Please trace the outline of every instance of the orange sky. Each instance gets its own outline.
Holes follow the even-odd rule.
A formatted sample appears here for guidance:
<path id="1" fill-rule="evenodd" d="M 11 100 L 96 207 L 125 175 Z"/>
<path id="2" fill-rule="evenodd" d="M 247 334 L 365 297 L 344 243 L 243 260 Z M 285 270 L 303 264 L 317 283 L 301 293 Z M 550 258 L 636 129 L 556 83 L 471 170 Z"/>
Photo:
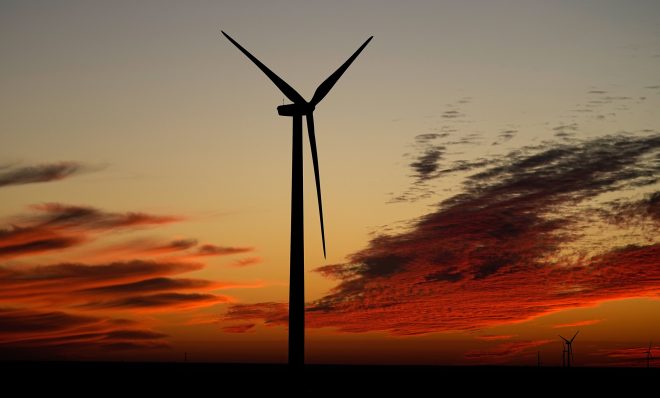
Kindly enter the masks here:
<path id="1" fill-rule="evenodd" d="M 576 365 L 640 365 L 649 341 L 660 341 L 660 196 L 658 189 L 660 145 L 660 47 L 657 3 L 641 1 L 633 8 L 618 3 L 419 1 L 406 5 L 367 1 L 342 6 L 307 2 L 165 5 L 159 2 L 96 4 L 74 1 L 26 4 L 9 1 L 0 5 L 0 47 L 7 61 L 0 65 L 0 291 L 0 359 L 45 359 L 181 360 L 185 352 L 192 361 L 284 362 L 286 358 L 291 121 L 276 115 L 283 95 L 218 32 L 221 27 L 308 98 L 316 87 L 370 35 L 376 36 L 315 112 L 329 258 L 323 260 L 310 155 L 305 141 L 307 360 L 311 362 L 356 363 L 536 364 L 537 351 L 548 366 L 561 363 L 560 335 L 579 333 L 575 345 Z"/>

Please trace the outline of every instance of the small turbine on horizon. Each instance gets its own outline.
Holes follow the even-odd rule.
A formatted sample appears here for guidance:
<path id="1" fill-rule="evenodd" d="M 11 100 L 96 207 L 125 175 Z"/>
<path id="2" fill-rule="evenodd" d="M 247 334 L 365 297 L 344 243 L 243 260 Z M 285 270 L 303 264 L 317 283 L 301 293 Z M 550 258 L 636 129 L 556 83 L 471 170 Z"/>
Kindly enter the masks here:
<path id="1" fill-rule="evenodd" d="M 223 35 L 257 66 L 280 90 L 293 103 L 277 106 L 278 115 L 292 117 L 293 126 L 291 209 L 290 262 L 288 361 L 290 365 L 300 366 L 304 365 L 305 328 L 304 323 L 305 310 L 304 295 L 304 230 L 303 183 L 302 116 L 306 117 L 307 127 L 315 177 L 324 259 L 326 255 L 326 251 L 320 181 L 313 114 L 316 106 L 323 100 L 347 69 L 372 39 L 374 36 L 369 37 L 348 60 L 343 63 L 340 67 L 318 86 L 311 100 L 307 101 L 294 89 L 262 63 L 226 33 L 222 31 Z"/>
<path id="2" fill-rule="evenodd" d="M 652 352 L 652 342 L 650 342 L 649 345 L 648 350 L 644 352 L 646 355 L 647 368 L 650 368 L 650 363 L 653 358 L 652 355 L 651 350 Z"/>
<path id="3" fill-rule="evenodd" d="M 563 366 L 570 368 L 571 366 L 571 361 L 574 360 L 573 350 L 572 348 L 572 344 L 577 335 L 578 335 L 579 331 L 577 331 L 573 337 L 569 340 L 560 335 L 559 336 L 560 338 L 564 340 L 565 349 L 564 349 L 562 358 L 562 362 Z"/>

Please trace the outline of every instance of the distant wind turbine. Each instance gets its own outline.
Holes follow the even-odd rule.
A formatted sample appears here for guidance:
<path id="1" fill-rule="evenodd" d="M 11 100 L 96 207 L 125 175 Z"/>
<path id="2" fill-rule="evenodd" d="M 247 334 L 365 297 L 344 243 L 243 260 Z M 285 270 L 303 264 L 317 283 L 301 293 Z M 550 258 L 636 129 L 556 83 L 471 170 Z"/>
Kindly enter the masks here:
<path id="1" fill-rule="evenodd" d="M 651 355 L 652 347 L 652 342 L 650 342 L 649 345 L 648 350 L 644 352 L 646 354 L 647 368 L 650 368 L 650 362 L 652 358 L 652 353 Z"/>
<path id="2" fill-rule="evenodd" d="M 574 360 L 573 350 L 572 348 L 572 344 L 577 335 L 578 335 L 579 331 L 577 331 L 573 337 L 569 340 L 560 335 L 559 337 L 563 339 L 565 343 L 566 347 L 564 354 L 566 358 L 565 365 L 566 363 L 566 367 L 570 368 L 571 366 L 571 361 Z"/>
<path id="3" fill-rule="evenodd" d="M 292 117 L 293 127 L 291 212 L 289 311 L 289 335 L 288 360 L 290 365 L 300 366 L 304 365 L 304 313 L 305 309 L 304 298 L 304 231 L 303 210 L 302 117 L 306 117 L 310 145 L 315 177 L 324 257 L 326 257 L 326 251 L 320 182 L 313 114 L 314 109 L 330 91 L 351 64 L 374 37 L 370 36 L 353 55 L 323 82 L 319 85 L 310 101 L 306 101 L 299 93 L 256 58 L 226 33 L 222 31 L 223 35 L 257 66 L 280 90 L 293 103 L 277 106 L 278 115 Z"/>

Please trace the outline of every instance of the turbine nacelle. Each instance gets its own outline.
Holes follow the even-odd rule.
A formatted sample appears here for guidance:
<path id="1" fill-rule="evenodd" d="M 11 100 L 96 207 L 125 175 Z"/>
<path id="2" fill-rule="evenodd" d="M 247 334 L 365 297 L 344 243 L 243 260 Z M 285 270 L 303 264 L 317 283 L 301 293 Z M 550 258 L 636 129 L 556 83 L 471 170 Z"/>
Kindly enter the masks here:
<path id="1" fill-rule="evenodd" d="M 299 104 L 294 103 L 292 104 L 288 104 L 282 105 L 277 107 L 278 114 L 281 116 L 290 116 L 290 117 L 306 115 L 311 114 L 315 109 L 314 105 L 309 103 Z"/>

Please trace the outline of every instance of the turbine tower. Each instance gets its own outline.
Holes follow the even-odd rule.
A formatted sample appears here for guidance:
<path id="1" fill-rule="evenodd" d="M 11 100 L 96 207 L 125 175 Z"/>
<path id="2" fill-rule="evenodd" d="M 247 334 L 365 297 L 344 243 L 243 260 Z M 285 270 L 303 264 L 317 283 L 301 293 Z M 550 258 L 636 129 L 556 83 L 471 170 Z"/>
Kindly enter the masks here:
<path id="1" fill-rule="evenodd" d="M 277 106 L 278 115 L 292 117 L 293 130 L 291 205 L 289 312 L 288 360 L 289 365 L 300 367 L 304 364 L 304 317 L 305 313 L 304 292 L 304 256 L 303 185 L 302 116 L 306 117 L 307 127 L 315 177 L 324 259 L 326 252 L 320 182 L 313 113 L 314 109 L 330 91 L 342 75 L 372 39 L 374 36 L 369 37 L 355 53 L 324 81 L 319 85 L 310 101 L 306 101 L 298 92 L 273 72 L 226 33 L 222 31 L 223 35 L 257 66 L 280 90 L 293 103 Z"/>
<path id="2" fill-rule="evenodd" d="M 571 366 L 571 361 L 574 360 L 572 345 L 573 342 L 579 332 L 578 330 L 573 337 L 569 340 L 560 335 L 559 337 L 563 339 L 566 347 L 564 351 L 564 355 L 566 359 L 565 361 L 566 367 L 570 368 Z"/>
<path id="3" fill-rule="evenodd" d="M 651 355 L 652 347 L 652 342 L 650 342 L 649 345 L 648 350 L 644 352 L 646 355 L 647 368 L 650 368 L 650 362 L 652 358 L 652 353 Z"/>

